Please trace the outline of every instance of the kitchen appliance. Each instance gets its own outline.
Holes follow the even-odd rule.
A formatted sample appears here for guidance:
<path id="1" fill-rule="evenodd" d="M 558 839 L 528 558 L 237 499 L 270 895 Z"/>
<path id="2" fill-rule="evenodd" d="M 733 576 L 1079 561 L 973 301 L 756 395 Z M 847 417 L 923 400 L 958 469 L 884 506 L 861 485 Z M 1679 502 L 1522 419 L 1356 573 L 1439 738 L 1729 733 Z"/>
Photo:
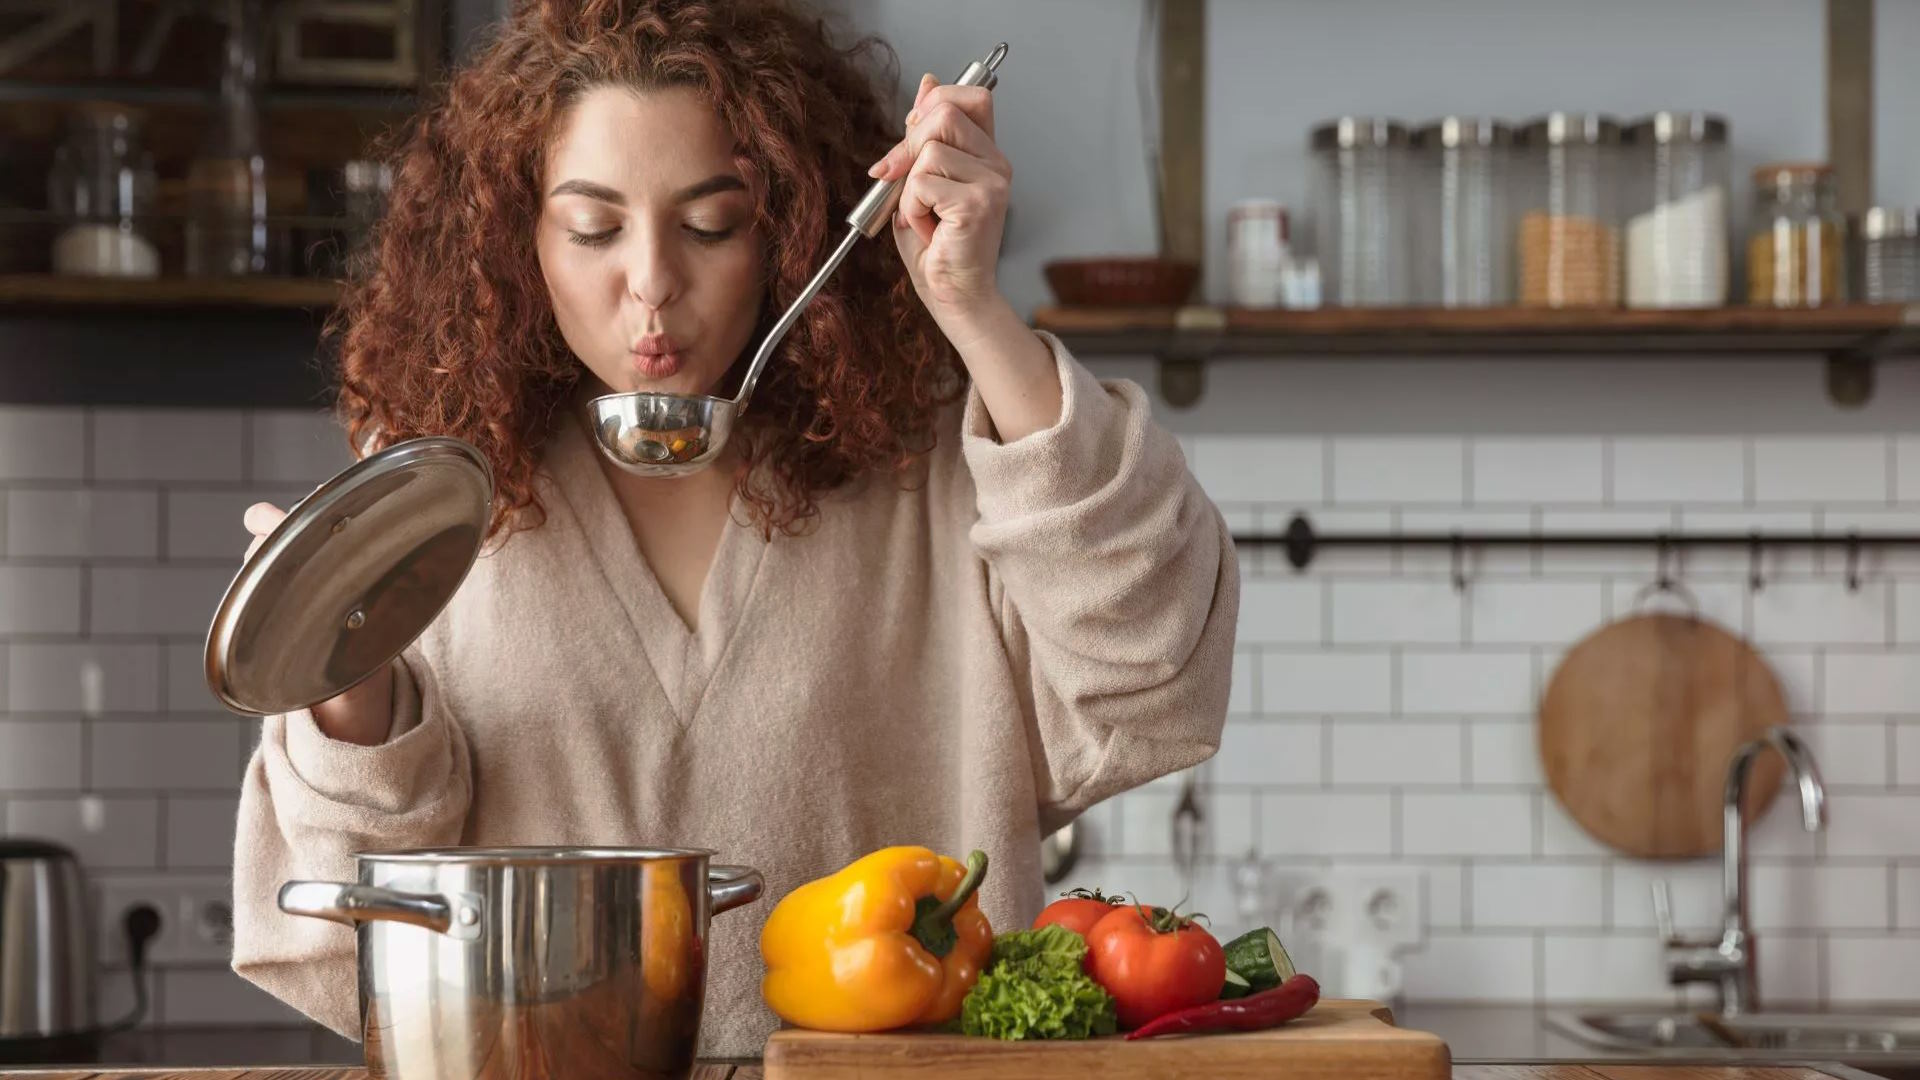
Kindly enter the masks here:
<path id="1" fill-rule="evenodd" d="M 509 847 L 425 849 L 359 853 L 357 883 L 288 881 L 278 894 L 281 910 L 355 926 L 363 1038 L 369 1075 L 377 1080 L 524 1080 L 579 1077 L 601 1080 L 680 1080 L 692 1073 L 702 1017 L 710 917 L 756 900 L 764 889 L 760 873 L 744 867 L 710 865 L 706 850 Z"/>
<path id="2" fill-rule="evenodd" d="M 860 239 L 874 239 L 890 221 L 904 180 L 876 181 L 845 220 L 851 229 L 831 256 L 791 303 L 756 351 L 735 397 L 730 399 L 701 394 L 677 394 L 634 391 L 600 396 L 588 404 L 590 428 L 602 452 L 622 470 L 641 476 L 680 478 L 708 468 L 725 446 L 737 419 L 744 411 L 768 358 L 827 279 Z M 1002 42 L 983 60 L 970 64 L 955 84 L 992 89 L 997 83 L 997 69 L 1009 50 Z"/>
<path id="3" fill-rule="evenodd" d="M 764 1055 L 764 1080 L 1057 1080 L 1061 1077 L 1098 1076 L 1116 1080 L 1151 1077 L 1155 1080 L 1350 1080 L 1363 1077 L 1399 1080 L 1446 1080 L 1452 1074 L 1449 1046 L 1435 1034 L 1395 1026 L 1391 1011 L 1375 1001 L 1323 997 L 1310 1011 L 1275 1028 L 1257 1032 L 1137 1040 L 1109 1037 L 1081 1040 L 1002 1041 L 956 1035 L 903 1032 L 852 1035 L 799 1030 L 779 1030 L 770 1037 Z"/>
<path id="4" fill-rule="evenodd" d="M 1706 856 L 1720 850 L 1726 765 L 1741 747 L 1789 719 L 1780 685 L 1765 661 L 1746 643 L 1698 614 L 1698 604 L 1678 585 L 1664 581 L 1641 591 L 1629 616 L 1600 629 L 1571 649 L 1550 680 L 1539 707 L 1539 747 L 1549 787 L 1570 816 L 1595 840 L 1641 859 Z M 1753 816 L 1774 796 L 1781 779 L 1781 761 L 1770 757 L 1754 763 L 1743 807 Z M 1683 613 L 1638 610 L 1655 591 L 1683 596 L 1686 609 Z"/>
<path id="5" fill-rule="evenodd" d="M 101 1037 L 137 1026 L 147 1010 L 145 946 L 159 927 L 158 916 L 151 908 L 136 909 L 127 921 L 129 964 L 137 993 L 133 1013 L 111 1025 L 98 1025 L 93 913 L 85 875 L 72 850 L 48 841 L 17 838 L 0 840 L 0 1064 L 95 1061 Z"/>

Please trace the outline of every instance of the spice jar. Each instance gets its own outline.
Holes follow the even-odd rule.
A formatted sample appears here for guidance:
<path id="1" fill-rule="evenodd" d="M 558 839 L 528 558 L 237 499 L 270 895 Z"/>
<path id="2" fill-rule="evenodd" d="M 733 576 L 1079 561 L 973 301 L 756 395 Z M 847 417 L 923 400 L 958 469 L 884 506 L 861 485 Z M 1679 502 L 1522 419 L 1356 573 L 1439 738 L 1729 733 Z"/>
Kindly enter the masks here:
<path id="1" fill-rule="evenodd" d="M 1622 172 L 1620 127 L 1614 119 L 1600 114 L 1550 113 L 1523 127 L 1520 137 L 1526 192 L 1517 230 L 1518 300 L 1522 306 L 1567 307 L 1613 307 L 1621 303 L 1620 196 Z"/>
<path id="2" fill-rule="evenodd" d="M 1483 307 L 1510 304 L 1513 298 L 1510 189 L 1514 139 L 1510 126 L 1494 120 L 1447 117 L 1417 129 L 1410 138 L 1415 162 L 1414 226 L 1415 298 L 1418 303 L 1447 307 Z"/>
<path id="3" fill-rule="evenodd" d="M 1241 200 L 1229 209 L 1227 246 L 1230 276 L 1230 295 L 1233 305 L 1254 308 L 1279 307 L 1284 299 L 1284 278 L 1288 254 L 1288 215 L 1282 203 L 1266 199 Z"/>
<path id="4" fill-rule="evenodd" d="M 1632 201 L 1626 228 L 1626 303 L 1631 308 L 1716 307 L 1727 303 L 1729 283 L 1728 124 L 1722 116 L 1688 112 L 1657 112 L 1630 126 L 1623 135 L 1630 171 L 1629 195 Z"/>
<path id="5" fill-rule="evenodd" d="M 160 256 L 149 232 L 156 195 L 156 177 L 151 157 L 141 144 L 142 117 L 138 111 L 111 103 L 79 107 L 71 116 L 64 141 L 56 148 L 48 179 L 49 206 L 64 222 L 52 245 L 52 268 L 59 274 L 150 278 L 159 274 Z"/>
<path id="6" fill-rule="evenodd" d="M 1859 216 L 1852 229 L 1854 257 L 1850 261 L 1850 280 L 1856 284 L 1853 293 L 1856 300 L 1869 303 L 1891 303 L 1920 301 L 1920 210 L 1873 206 Z"/>
<path id="7" fill-rule="evenodd" d="M 1311 132 L 1314 239 L 1327 304 L 1337 307 L 1406 305 L 1412 293 L 1408 211 L 1408 132 L 1401 123 L 1383 118 L 1343 117 L 1318 126 Z"/>
<path id="8" fill-rule="evenodd" d="M 1755 305 L 1786 307 L 1817 306 L 1841 302 L 1845 295 L 1843 250 L 1845 221 L 1837 206 L 1837 192 L 1831 167 L 1823 164 L 1781 163 L 1759 167 L 1754 173 L 1754 201 L 1749 230 L 1748 253 L 1749 302 Z"/>

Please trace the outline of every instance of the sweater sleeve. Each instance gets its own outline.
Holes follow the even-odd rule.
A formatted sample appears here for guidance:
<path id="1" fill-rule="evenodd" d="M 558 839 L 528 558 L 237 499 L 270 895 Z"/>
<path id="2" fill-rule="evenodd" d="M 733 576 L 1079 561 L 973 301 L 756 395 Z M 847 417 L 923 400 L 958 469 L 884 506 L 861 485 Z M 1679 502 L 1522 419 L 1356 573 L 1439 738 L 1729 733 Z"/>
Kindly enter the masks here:
<path id="1" fill-rule="evenodd" d="M 1226 712 L 1239 601 L 1239 566 L 1224 519 L 1196 482 L 1175 439 L 1152 420 L 1149 401 L 1136 383 L 1098 381 L 1052 334 L 1042 334 L 1055 357 L 1063 389 L 1063 410 L 1055 426 L 1002 445 L 977 390 L 970 392 L 963 412 L 961 445 L 978 504 L 970 538 L 988 567 L 990 597 L 997 604 L 1010 656 L 1022 670 L 1043 827 L 1050 830 L 1108 797 L 1208 759 L 1218 748 Z"/>
<path id="2" fill-rule="evenodd" d="M 362 746 L 330 739 L 319 731 L 310 710 L 267 718 L 243 782 L 237 824 L 234 869 L 233 970 L 277 998 L 349 1039 L 361 1040 L 354 931 L 343 925 L 280 911 L 277 891 L 289 880 L 357 881 L 356 851 L 458 843 L 470 801 L 471 773 L 466 740 L 433 692 L 431 670 L 411 652 L 395 663 L 393 729 L 385 744 Z"/>

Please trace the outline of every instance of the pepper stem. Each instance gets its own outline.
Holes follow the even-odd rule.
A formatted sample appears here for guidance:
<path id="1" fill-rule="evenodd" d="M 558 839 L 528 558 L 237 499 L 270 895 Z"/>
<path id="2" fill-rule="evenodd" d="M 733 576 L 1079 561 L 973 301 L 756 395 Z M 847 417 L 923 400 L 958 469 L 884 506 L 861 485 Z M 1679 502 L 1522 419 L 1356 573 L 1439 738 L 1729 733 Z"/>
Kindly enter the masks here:
<path id="1" fill-rule="evenodd" d="M 944 958 L 957 944 L 958 937 L 952 926 L 952 920 L 961 908 L 977 891 L 984 879 L 988 864 L 988 857 L 984 851 L 975 850 L 968 856 L 965 873 L 952 895 L 943 902 L 931 897 L 923 897 L 917 903 L 913 934 L 926 949 L 937 957 Z"/>

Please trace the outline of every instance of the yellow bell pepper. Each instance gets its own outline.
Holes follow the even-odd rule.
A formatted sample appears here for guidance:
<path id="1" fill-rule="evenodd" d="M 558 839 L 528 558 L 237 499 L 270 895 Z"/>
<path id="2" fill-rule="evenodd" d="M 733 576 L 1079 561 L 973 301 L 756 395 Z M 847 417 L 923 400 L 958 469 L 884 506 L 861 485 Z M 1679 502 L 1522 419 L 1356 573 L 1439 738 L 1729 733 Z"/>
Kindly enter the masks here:
<path id="1" fill-rule="evenodd" d="M 919 846 L 895 846 L 866 855 L 835 874 L 800 886 L 777 903 L 763 927 L 759 946 L 766 965 L 761 991 L 769 1007 L 787 1023 L 815 1030 L 859 1033 L 944 1023 L 954 1017 L 991 956 L 993 933 L 975 895 L 987 868 L 986 853 L 974 850 L 965 865 Z"/>

